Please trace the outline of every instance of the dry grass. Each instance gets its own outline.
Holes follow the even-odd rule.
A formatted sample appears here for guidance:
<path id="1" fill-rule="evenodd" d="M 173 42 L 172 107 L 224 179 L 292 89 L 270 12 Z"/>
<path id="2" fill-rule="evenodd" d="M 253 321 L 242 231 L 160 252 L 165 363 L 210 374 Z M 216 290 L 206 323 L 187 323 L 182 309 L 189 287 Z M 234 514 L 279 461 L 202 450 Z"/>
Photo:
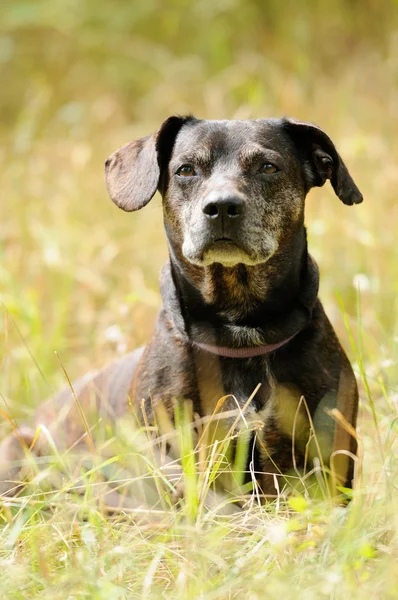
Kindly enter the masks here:
<path id="1" fill-rule="evenodd" d="M 42 481 L 27 490 L 27 496 L 1 508 L 0 595 L 8 599 L 59 598 L 78 599 L 170 598 L 239 599 L 274 598 L 396 598 L 397 523 L 396 508 L 398 369 L 397 271 L 398 205 L 395 198 L 398 181 L 398 23 L 396 3 L 370 1 L 360 3 L 338 0 L 328 7 L 320 0 L 270 2 L 226 0 L 218 4 L 207 0 L 192 5 L 185 1 L 113 3 L 16 0 L 5 9 L 0 26 L 0 58 L 3 69 L 0 103 L 1 160 L 0 287 L 2 307 L 0 408 L 19 422 L 29 418 L 35 405 L 66 381 L 53 351 L 57 351 L 71 379 L 147 340 L 159 303 L 157 276 L 166 255 L 159 198 L 138 214 L 125 215 L 108 200 L 103 182 L 103 160 L 112 150 L 130 139 L 153 131 L 168 114 L 191 112 L 207 118 L 261 117 L 286 114 L 316 122 L 331 135 L 365 197 L 364 204 L 351 209 L 341 205 L 327 187 L 312 191 L 307 201 L 307 221 L 311 251 L 321 267 L 321 298 L 354 365 L 361 392 L 359 432 L 363 452 L 362 475 L 348 510 L 303 497 L 289 505 L 284 498 L 264 509 L 253 503 L 246 512 L 224 517 L 197 507 L 203 490 L 202 474 L 192 470 L 196 456 L 188 448 L 184 476 L 192 475 L 191 492 L 178 511 L 171 508 L 153 524 L 129 515 L 106 520 L 89 497 L 70 494 L 82 478 L 88 490 L 96 484 L 97 471 L 91 474 L 67 472 L 57 491 L 44 490 Z M 9 422 L 3 420 L 0 433 L 9 432 Z M 115 456 L 133 451 L 121 445 Z"/>

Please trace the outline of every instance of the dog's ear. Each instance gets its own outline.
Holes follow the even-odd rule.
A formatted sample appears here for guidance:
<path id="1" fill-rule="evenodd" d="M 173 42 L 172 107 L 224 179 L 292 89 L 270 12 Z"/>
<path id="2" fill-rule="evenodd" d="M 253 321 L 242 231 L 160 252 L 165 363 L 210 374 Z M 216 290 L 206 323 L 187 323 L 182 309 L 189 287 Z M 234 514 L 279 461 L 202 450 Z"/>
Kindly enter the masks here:
<path id="1" fill-rule="evenodd" d="M 194 117 L 185 117 L 173 116 L 166 119 L 156 133 L 134 141 L 130 142 L 114 152 L 105 162 L 105 180 L 109 195 L 116 205 L 126 211 L 135 211 L 145 206 L 155 194 L 159 184 L 161 169 L 166 166 L 170 158 L 176 137 L 182 126 Z"/>
<path id="2" fill-rule="evenodd" d="M 347 205 L 362 203 L 363 197 L 353 180 L 347 168 L 338 153 L 332 141 L 324 131 L 314 124 L 286 118 L 281 121 L 283 127 L 294 141 L 302 157 L 305 177 L 308 189 L 314 186 L 323 186 L 326 180 L 329 179 L 336 194 L 343 203 Z"/>

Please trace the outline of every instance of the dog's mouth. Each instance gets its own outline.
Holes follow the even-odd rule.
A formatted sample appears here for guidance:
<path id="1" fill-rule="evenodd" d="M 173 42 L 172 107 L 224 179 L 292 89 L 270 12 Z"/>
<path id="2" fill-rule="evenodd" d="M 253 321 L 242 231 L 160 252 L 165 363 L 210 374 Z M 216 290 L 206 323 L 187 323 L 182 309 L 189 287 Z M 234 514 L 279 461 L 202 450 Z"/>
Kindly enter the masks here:
<path id="1" fill-rule="evenodd" d="M 209 245 L 224 243 L 230 243 L 235 245 L 239 245 L 231 238 L 227 237 L 221 237 L 216 239 Z"/>
<path id="2" fill-rule="evenodd" d="M 224 236 L 215 239 L 208 243 L 203 253 L 203 257 L 204 263 L 210 264 L 213 263 L 220 263 L 226 266 L 233 266 L 241 262 L 245 262 L 249 259 L 247 253 L 237 241 L 229 237 Z"/>
<path id="3" fill-rule="evenodd" d="M 227 252 L 232 254 L 237 252 L 240 253 L 243 251 L 242 245 L 237 241 L 232 238 L 224 236 L 224 237 L 217 238 L 208 243 L 205 248 L 204 254 L 210 253 L 214 253 L 214 254 Z"/>
<path id="4" fill-rule="evenodd" d="M 183 254 L 188 261 L 198 266 L 205 267 L 217 263 L 227 267 L 233 267 L 239 264 L 243 264 L 249 266 L 254 266 L 261 263 L 266 262 L 275 250 L 274 244 L 270 244 L 270 246 L 266 253 L 257 251 L 243 239 L 224 235 L 208 238 L 200 243 L 194 243 L 191 236 L 187 236 L 182 247 Z"/>

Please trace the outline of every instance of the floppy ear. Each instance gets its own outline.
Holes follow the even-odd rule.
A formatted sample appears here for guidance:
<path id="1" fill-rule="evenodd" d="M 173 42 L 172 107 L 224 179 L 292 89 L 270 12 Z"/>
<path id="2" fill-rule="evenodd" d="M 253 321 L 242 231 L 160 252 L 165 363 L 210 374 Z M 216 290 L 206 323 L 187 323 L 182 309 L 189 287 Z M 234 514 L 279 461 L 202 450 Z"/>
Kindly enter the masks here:
<path id="1" fill-rule="evenodd" d="M 109 195 L 116 205 L 126 211 L 135 211 L 145 206 L 154 195 L 158 187 L 162 168 L 167 165 L 170 158 L 174 143 L 177 135 L 182 126 L 194 117 L 183 117 L 174 116 L 167 118 L 156 133 L 134 141 L 130 142 L 114 152 L 105 162 L 105 180 Z"/>
<path id="2" fill-rule="evenodd" d="M 294 119 L 284 118 L 282 122 L 283 126 L 295 143 L 302 157 L 306 181 L 309 189 L 314 186 L 323 186 L 326 180 L 329 179 L 336 194 L 343 203 L 347 205 L 362 203 L 363 197 L 353 180 L 347 168 L 338 153 L 332 141 L 324 131 L 312 123 L 298 121 Z"/>

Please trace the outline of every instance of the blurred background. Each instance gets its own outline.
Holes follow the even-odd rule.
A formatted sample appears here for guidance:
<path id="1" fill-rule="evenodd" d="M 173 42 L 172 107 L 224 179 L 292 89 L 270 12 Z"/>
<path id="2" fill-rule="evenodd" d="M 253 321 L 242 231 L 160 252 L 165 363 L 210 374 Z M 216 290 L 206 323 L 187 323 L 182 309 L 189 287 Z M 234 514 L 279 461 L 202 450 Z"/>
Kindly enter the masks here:
<path id="1" fill-rule="evenodd" d="M 103 160 L 117 147 L 134 138 L 154 131 L 170 113 L 191 113 L 204 118 L 253 118 L 288 115 L 318 123 L 332 137 L 365 198 L 364 204 L 352 208 L 341 205 L 328 186 L 310 191 L 307 203 L 307 222 L 311 251 L 321 268 L 321 299 L 358 373 L 363 369 L 382 418 L 390 414 L 398 400 L 397 350 L 398 234 L 398 4 L 384 0 L 284 0 L 202 0 L 194 3 L 183 0 L 112 1 L 82 0 L 13 0 L 2 7 L 0 22 L 0 112 L 1 202 L 0 239 L 1 354 L 0 377 L 1 408 L 21 417 L 65 380 L 59 360 L 72 379 L 147 340 L 159 305 L 158 272 L 167 255 L 159 197 L 139 213 L 128 214 L 117 209 L 108 198 L 103 181 Z M 370 409 L 361 383 L 364 415 Z"/>

